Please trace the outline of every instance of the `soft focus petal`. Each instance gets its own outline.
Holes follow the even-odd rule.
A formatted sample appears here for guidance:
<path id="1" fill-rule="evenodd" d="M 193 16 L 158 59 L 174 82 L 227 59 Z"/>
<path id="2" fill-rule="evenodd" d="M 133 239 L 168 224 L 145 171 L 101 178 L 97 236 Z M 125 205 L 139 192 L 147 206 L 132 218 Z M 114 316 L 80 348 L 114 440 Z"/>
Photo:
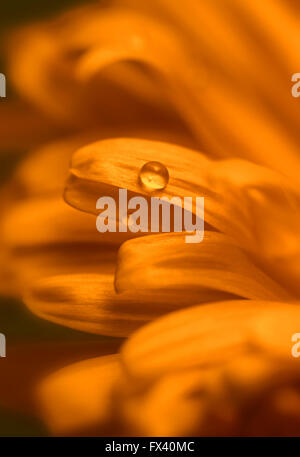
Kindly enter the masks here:
<path id="1" fill-rule="evenodd" d="M 161 315 L 182 307 L 191 306 L 197 299 L 193 293 L 186 292 L 183 296 L 179 296 L 177 291 L 160 290 L 150 293 L 146 291 L 131 291 L 116 295 L 114 288 L 114 277 L 103 264 L 103 274 L 62 275 L 43 279 L 29 287 L 24 299 L 28 307 L 39 316 L 57 323 L 88 332 L 116 336 L 126 336 L 142 325 Z M 203 300 L 210 301 L 227 298 L 226 294 L 223 294 L 209 290 L 203 290 Z"/>
<path id="2" fill-rule="evenodd" d="M 184 125 L 166 93 L 173 94 L 169 89 L 171 76 L 174 72 L 177 62 L 185 58 L 180 42 L 167 25 L 129 10 L 113 8 L 104 9 L 96 5 L 90 5 L 62 15 L 57 20 L 26 27 L 13 34 L 9 42 L 8 49 L 14 48 L 14 59 L 10 61 L 10 72 L 18 90 L 49 114 L 64 123 L 74 125 L 93 125 L 120 124 L 120 120 L 128 125 L 138 123 L 143 126 L 150 122 L 164 123 L 168 119 L 172 120 L 174 129 Z M 119 109 L 126 106 L 126 110 Z"/>
<path id="3" fill-rule="evenodd" d="M 273 360 L 263 355 L 257 353 L 242 356 L 210 369 L 193 369 L 164 376 L 157 382 L 149 386 L 144 392 L 124 398 L 124 404 L 123 408 L 126 416 L 134 430 L 143 436 L 298 436 L 300 419 L 299 410 L 299 380 L 300 373 L 296 362 L 289 358 Z"/>
<path id="4" fill-rule="evenodd" d="M 0 150 L 1 154 L 12 153 L 16 151 L 23 151 L 40 143 L 51 139 L 55 136 L 63 133 L 65 130 L 54 121 L 50 121 L 46 116 L 42 116 L 38 111 L 34 109 L 29 105 L 19 101 L 15 102 L 12 102 L 2 99 L 0 109 Z"/>
<path id="5" fill-rule="evenodd" d="M 122 353 L 126 371 L 135 377 L 147 380 L 155 378 L 169 372 L 179 372 L 186 368 L 213 366 L 235 357 L 248 350 L 255 344 L 264 350 L 261 340 L 262 336 L 260 331 L 256 329 L 256 323 L 259 322 L 260 316 L 265 316 L 271 326 L 273 321 L 274 339 L 278 330 L 281 335 L 280 319 L 276 319 L 276 313 L 285 310 L 286 314 L 290 316 L 289 330 L 294 329 L 293 333 L 297 332 L 297 323 L 300 313 L 300 306 L 268 301 L 236 300 L 193 307 L 167 315 L 144 327 L 134 334 L 124 346 Z M 290 349 L 286 357 L 291 358 Z"/>
<path id="6" fill-rule="evenodd" d="M 101 357 L 87 360 L 64 368 L 48 377 L 42 382 L 38 389 L 37 398 L 39 402 L 40 412 L 50 430 L 56 435 L 68 435 L 73 434 L 78 435 L 78 431 L 95 427 L 98 436 L 104 435 L 109 432 L 107 426 L 114 421 L 113 401 L 114 388 L 114 381 L 118 378 L 120 370 L 117 356 L 113 355 L 111 356 Z M 112 425 L 110 430 L 113 430 Z"/>
<path id="7" fill-rule="evenodd" d="M 166 234 L 144 237 L 127 242 L 120 248 L 118 266 L 116 274 L 116 287 L 119 292 L 131 290 L 147 290 L 150 295 L 152 290 L 162 289 L 175 290 L 179 293 L 185 293 L 185 290 L 193 291 L 194 295 L 201 301 L 203 290 L 208 289 L 223 291 L 243 298 L 260 299 L 284 299 L 290 295 L 281 288 L 258 268 L 251 261 L 235 243 L 223 234 L 207 231 L 204 236 L 203 242 L 198 244 L 185 244 L 185 234 Z"/>
<path id="8" fill-rule="evenodd" d="M 189 99 L 189 120 L 201 135 L 203 149 L 214 155 L 226 157 L 243 157 L 264 164 L 297 180 L 300 164 L 298 152 L 299 146 L 299 104 L 290 95 L 287 85 L 298 64 L 299 27 L 296 15 L 287 8 L 286 2 L 268 0 L 263 4 L 246 0 L 242 2 L 235 0 L 229 0 L 226 4 L 221 0 L 214 0 L 207 2 L 188 0 L 184 11 L 179 4 L 171 0 L 156 0 L 149 5 L 133 0 L 124 0 L 126 4 L 144 10 L 146 14 L 157 14 L 174 27 L 184 42 L 186 54 L 198 62 L 200 58 L 207 74 L 207 82 L 203 89 L 194 90 L 187 83 L 184 93 L 187 98 L 190 90 L 194 94 Z"/>
<path id="9" fill-rule="evenodd" d="M 61 199 L 53 198 L 28 199 L 15 206 L 5 217 L 3 223 L 3 240 L 9 269 L 14 272 L 20 288 L 23 289 L 36 279 L 63 273 L 79 273 L 104 272 L 111 275 L 114 271 L 117 253 L 120 243 L 128 238 L 128 234 L 121 234 L 116 236 L 105 237 L 96 230 L 95 219 L 92 215 L 85 215 L 71 208 Z"/>

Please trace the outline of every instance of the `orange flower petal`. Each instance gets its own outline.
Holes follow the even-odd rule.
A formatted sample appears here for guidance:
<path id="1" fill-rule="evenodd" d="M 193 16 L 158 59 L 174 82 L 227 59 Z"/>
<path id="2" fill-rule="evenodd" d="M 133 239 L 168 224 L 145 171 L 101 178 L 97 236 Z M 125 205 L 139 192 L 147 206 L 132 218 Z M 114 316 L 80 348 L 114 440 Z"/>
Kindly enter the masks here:
<path id="1" fill-rule="evenodd" d="M 220 291 L 245 298 L 258 299 L 281 299 L 288 298 L 289 294 L 257 267 L 234 242 L 223 234 L 207 231 L 204 236 L 203 242 L 198 244 L 185 244 L 185 234 L 165 234 L 148 236 L 131 240 L 122 245 L 119 252 L 119 260 L 116 275 L 116 288 L 118 292 L 138 290 L 146 290 L 150 295 L 152 290 L 162 289 L 173 290 L 185 294 L 186 290 L 192 291 L 196 300 L 202 301 L 203 290 L 208 289 Z"/>
<path id="2" fill-rule="evenodd" d="M 40 385 L 37 391 L 36 395 L 39 406 L 40 413 L 53 434 L 66 435 L 73 434 L 78 435 L 79 431 L 94 427 L 99 435 L 104 435 L 107 430 L 107 423 L 113 422 L 113 405 L 114 401 L 113 394 L 114 381 L 118 378 L 120 369 L 119 370 L 118 356 L 113 355 L 109 356 L 101 357 L 91 359 L 68 366 L 53 374 L 46 378 Z"/>
<path id="3" fill-rule="evenodd" d="M 299 307 L 282 303 L 246 300 L 236 300 L 200 306 L 178 311 L 163 317 L 137 331 L 125 344 L 122 351 L 122 359 L 128 373 L 132 376 L 144 380 L 155 379 L 165 373 L 180 372 L 185 369 L 198 368 L 217 365 L 240 355 L 250 350 L 257 342 L 257 347 L 260 348 L 261 334 L 256 338 L 255 330 L 256 319 L 268 312 L 272 323 L 272 314 L 285 309 L 290 318 L 295 320 L 300 312 Z M 291 358 L 290 352 L 285 356 Z"/>

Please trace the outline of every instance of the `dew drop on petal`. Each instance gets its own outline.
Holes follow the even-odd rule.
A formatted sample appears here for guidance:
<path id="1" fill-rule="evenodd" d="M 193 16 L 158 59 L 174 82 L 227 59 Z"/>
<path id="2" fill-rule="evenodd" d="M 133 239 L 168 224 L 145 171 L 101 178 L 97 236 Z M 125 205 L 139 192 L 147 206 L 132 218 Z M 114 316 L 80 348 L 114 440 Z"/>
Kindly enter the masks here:
<path id="1" fill-rule="evenodd" d="M 169 174 L 167 169 L 164 165 L 159 162 L 151 161 L 144 164 L 140 171 L 139 176 L 140 181 L 145 188 L 149 191 L 162 190 L 167 186 L 169 179 Z"/>

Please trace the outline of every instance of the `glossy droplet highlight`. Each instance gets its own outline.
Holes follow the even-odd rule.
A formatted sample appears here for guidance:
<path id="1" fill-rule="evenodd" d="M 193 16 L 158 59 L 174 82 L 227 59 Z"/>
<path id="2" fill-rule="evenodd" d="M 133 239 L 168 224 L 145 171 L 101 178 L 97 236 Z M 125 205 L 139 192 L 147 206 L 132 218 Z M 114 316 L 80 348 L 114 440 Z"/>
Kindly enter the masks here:
<path id="1" fill-rule="evenodd" d="M 140 181 L 145 188 L 149 191 L 162 190 L 167 186 L 169 179 L 169 174 L 167 169 L 164 165 L 159 162 L 152 161 L 147 163 L 141 168 L 139 176 Z"/>

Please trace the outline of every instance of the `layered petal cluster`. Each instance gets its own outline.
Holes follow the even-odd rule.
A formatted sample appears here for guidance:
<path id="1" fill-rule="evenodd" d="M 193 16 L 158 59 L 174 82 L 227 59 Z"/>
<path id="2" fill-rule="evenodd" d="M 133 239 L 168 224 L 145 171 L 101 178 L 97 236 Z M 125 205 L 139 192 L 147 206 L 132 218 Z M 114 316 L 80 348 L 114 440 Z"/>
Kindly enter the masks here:
<path id="1" fill-rule="evenodd" d="M 263 4 L 249 0 L 186 1 L 184 7 L 174 0 L 118 0 L 81 7 L 49 21 L 27 26 L 13 33 L 7 42 L 9 71 L 21 99 L 17 128 L 24 145 L 40 145 L 24 159 L 0 194 L 1 220 L 0 292 L 23 297 L 25 305 L 36 315 L 60 325 L 94 334 L 127 338 L 119 352 L 99 351 L 99 356 L 69 365 L 62 360 L 61 369 L 46 376 L 36 389 L 36 408 L 53 435 L 106 435 L 186 436 L 283 435 L 300 434 L 300 371 L 298 359 L 291 357 L 292 335 L 299 332 L 300 270 L 299 103 L 290 96 L 290 77 L 297 70 L 298 58 L 299 26 L 293 2 L 265 0 Z M 143 197 L 149 202 L 152 197 L 204 197 L 204 240 L 199 244 L 185 244 L 185 233 L 134 233 L 130 232 L 100 233 L 96 230 L 97 200 L 104 195 L 118 200 L 119 189 L 126 189 L 129 197 Z M 168 170 L 169 181 L 162 190 L 146 189 L 139 176 L 145 163 L 157 161 Z M 5 147 L 13 147 L 10 129 L 2 134 Z M 57 136 L 54 142 L 41 145 L 42 138 Z M 24 105 L 28 116 L 24 125 Z"/>
<path id="2" fill-rule="evenodd" d="M 12 35 L 8 46 L 11 75 L 21 95 L 52 118 L 64 125 L 75 126 L 107 125 L 116 127 L 133 125 L 143 128 L 150 125 L 154 129 L 167 125 L 179 132 L 182 123 L 189 127 L 202 149 L 213 156 L 246 158 L 273 168 L 297 180 L 299 172 L 299 104 L 290 94 L 291 75 L 297 71 L 299 32 L 297 16 L 286 1 L 266 0 L 263 5 L 248 0 L 241 2 L 237 0 L 201 2 L 197 0 L 188 0 L 185 7 L 171 0 L 158 0 L 147 2 L 132 0 L 116 0 L 104 5 L 100 2 L 65 14 L 51 21 L 26 27 Z"/>
<path id="3" fill-rule="evenodd" d="M 299 379 L 300 373 L 297 359 L 293 359 L 290 354 L 290 335 L 296 332 L 300 309 L 299 305 L 279 302 L 235 300 L 193 307 L 169 314 L 144 327 L 132 336 L 124 346 L 119 357 L 108 357 L 96 358 L 64 368 L 45 379 L 38 390 L 41 413 L 54 434 L 100 434 L 109 431 L 134 435 L 151 436 L 292 436 L 298 435 L 300 419 L 299 414 Z"/>
<path id="4" fill-rule="evenodd" d="M 65 191 L 65 199 L 88 219 L 96 212 L 96 200 L 105 194 L 117 198 L 119 188 L 126 188 L 131 196 L 149 197 L 154 194 L 140 184 L 139 174 L 143 165 L 152 159 L 168 163 L 169 183 L 163 190 L 153 192 L 157 196 L 175 196 L 205 195 L 205 237 L 201 244 L 185 244 L 185 233 L 136 234 L 132 233 L 97 233 L 108 246 L 114 239 L 118 246 L 117 255 L 113 262 L 116 268 L 110 277 L 99 274 L 63 274 L 40 279 L 26 294 L 25 301 L 32 311 L 55 322 L 91 332 L 116 336 L 130 336 L 120 355 L 113 358 L 99 358 L 65 368 L 46 379 L 37 392 L 42 415 L 54 434 L 104 434 L 112 430 L 118 433 L 157 436 L 294 434 L 300 419 L 293 401 L 299 395 L 298 384 L 299 368 L 291 353 L 292 337 L 297 331 L 299 309 L 299 268 L 295 259 L 299 247 L 296 234 L 299 223 L 299 193 L 294 183 L 275 172 L 247 161 L 232 159 L 213 161 L 198 152 L 166 143 L 124 138 L 97 142 L 78 150 L 73 156 Z M 95 409 L 93 398 L 101 394 L 101 406 Z M 52 399 L 56 397 L 66 397 L 56 408 Z M 280 226 L 276 223 L 278 217 L 285 222 Z M 289 267 L 287 273 L 282 271 L 283 264 Z M 130 240 L 119 239 L 130 234 Z M 77 412 L 75 421 L 73 407 Z"/>

